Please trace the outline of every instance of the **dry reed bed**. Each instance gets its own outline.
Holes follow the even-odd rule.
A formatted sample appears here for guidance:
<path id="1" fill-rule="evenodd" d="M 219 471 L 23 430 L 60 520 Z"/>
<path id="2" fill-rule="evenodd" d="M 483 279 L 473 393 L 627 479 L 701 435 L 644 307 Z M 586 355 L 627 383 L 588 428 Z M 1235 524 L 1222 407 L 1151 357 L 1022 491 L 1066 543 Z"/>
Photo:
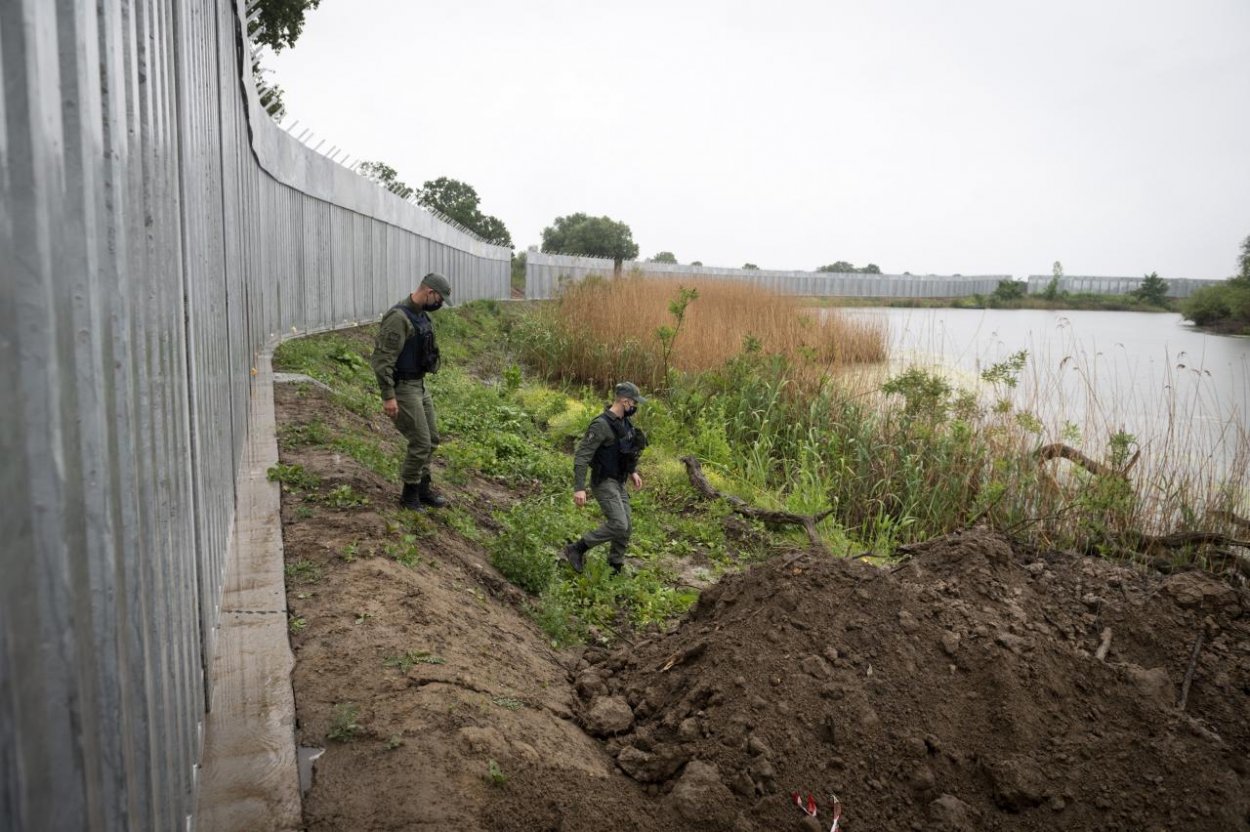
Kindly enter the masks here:
<path id="1" fill-rule="evenodd" d="M 640 275 L 613 279 L 591 279 L 567 288 L 552 312 L 555 325 L 565 340 L 551 356 L 551 370 L 565 377 L 607 383 L 624 376 L 654 389 L 664 383 L 663 346 L 656 330 L 677 325 L 669 306 L 683 288 L 696 290 L 699 296 L 686 307 L 685 318 L 675 339 L 669 366 L 688 373 L 716 369 L 746 350 L 785 355 L 795 367 L 808 367 L 814 377 L 826 375 L 842 366 L 885 361 L 887 336 L 883 322 L 851 319 L 833 310 L 812 310 L 797 299 L 744 283 L 720 280 L 677 280 Z"/>

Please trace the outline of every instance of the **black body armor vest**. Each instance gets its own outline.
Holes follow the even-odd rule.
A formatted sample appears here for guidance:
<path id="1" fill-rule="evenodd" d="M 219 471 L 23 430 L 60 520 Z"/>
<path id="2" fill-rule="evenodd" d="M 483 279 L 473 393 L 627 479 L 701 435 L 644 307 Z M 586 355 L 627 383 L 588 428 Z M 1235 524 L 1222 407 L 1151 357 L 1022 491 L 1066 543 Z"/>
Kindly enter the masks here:
<path id="1" fill-rule="evenodd" d="M 394 374 L 395 381 L 421 379 L 427 374 L 437 372 L 440 364 L 440 355 L 436 344 L 432 323 L 425 312 L 415 312 L 405 304 L 399 304 L 392 308 L 401 310 L 413 325 L 415 332 L 405 343 L 397 359 Z"/>
<path id="2" fill-rule="evenodd" d="M 602 444 L 596 451 L 591 461 L 591 483 L 592 487 L 607 479 L 623 481 L 636 470 L 639 456 L 643 446 L 638 440 L 640 432 L 636 430 L 627 417 L 617 419 L 605 413 L 596 418 L 600 420 L 605 420 L 612 429 L 615 437 L 615 442 Z"/>

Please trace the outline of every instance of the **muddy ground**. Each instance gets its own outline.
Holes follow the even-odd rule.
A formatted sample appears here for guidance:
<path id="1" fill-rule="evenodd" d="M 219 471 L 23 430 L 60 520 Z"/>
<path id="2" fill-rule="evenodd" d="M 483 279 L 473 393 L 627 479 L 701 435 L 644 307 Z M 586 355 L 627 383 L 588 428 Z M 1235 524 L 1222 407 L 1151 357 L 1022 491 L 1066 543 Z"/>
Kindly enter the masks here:
<path id="1" fill-rule="evenodd" d="M 298 743 L 325 749 L 303 809 L 309 830 L 743 830 L 828 829 L 830 795 L 842 801 L 844 830 L 1250 830 L 1250 591 L 1240 584 L 1192 571 L 1166 576 L 1066 553 L 1029 551 L 992 532 L 976 529 L 917 548 L 908 560 L 887 569 L 810 553 L 787 554 L 714 585 L 686 618 L 666 632 L 631 636 L 632 644 L 556 653 L 524 612 L 525 596 L 495 573 L 480 545 L 439 521 L 397 528 L 393 485 L 325 446 L 283 447 L 282 459 L 322 476 L 322 492 L 344 484 L 369 498 L 368 506 L 335 507 L 292 492 L 283 493 L 283 517 L 295 667 Z M 341 410 L 314 388 L 279 385 L 275 392 L 280 425 L 320 420 L 389 439 L 393 430 L 381 416 L 368 421 Z M 496 482 L 476 480 L 446 490 L 489 535 L 492 512 L 520 498 Z M 789 799 L 792 790 L 814 795 L 824 826 L 808 821 Z"/>

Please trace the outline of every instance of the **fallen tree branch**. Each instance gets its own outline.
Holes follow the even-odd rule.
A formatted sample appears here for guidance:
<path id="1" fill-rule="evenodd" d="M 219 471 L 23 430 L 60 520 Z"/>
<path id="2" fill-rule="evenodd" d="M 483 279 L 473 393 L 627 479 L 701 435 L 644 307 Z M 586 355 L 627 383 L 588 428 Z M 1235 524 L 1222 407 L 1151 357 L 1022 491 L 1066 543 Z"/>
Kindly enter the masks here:
<path id="1" fill-rule="evenodd" d="M 759 520 L 770 526 L 798 525 L 804 529 L 813 547 L 822 550 L 826 548 L 816 528 L 817 524 L 832 514 L 834 509 L 830 509 L 817 515 L 801 515 L 785 511 L 765 509 L 753 506 L 736 496 L 724 494 L 713 487 L 702 470 L 701 464 L 694 456 L 685 456 L 680 459 L 686 467 L 692 487 L 707 499 L 722 499 L 729 503 L 733 512 L 742 516 Z"/>
<path id="2" fill-rule="evenodd" d="M 1036 453 L 1039 458 L 1044 461 L 1059 458 L 1067 459 L 1079 465 L 1097 476 L 1112 476 L 1122 478 L 1126 477 L 1127 473 L 1137 462 L 1140 451 L 1136 453 L 1126 466 L 1122 469 L 1117 469 L 1093 459 L 1082 452 L 1063 443 L 1054 443 L 1041 447 Z"/>
<path id="3" fill-rule="evenodd" d="M 1218 521 L 1223 521 L 1234 527 L 1250 533 L 1250 521 L 1230 511 L 1218 510 L 1214 510 L 1207 513 L 1208 518 Z"/>
<path id="4" fill-rule="evenodd" d="M 1186 706 L 1189 692 L 1195 671 L 1200 651 L 1203 645 L 1205 630 L 1200 628 L 1193 645 L 1187 670 L 1183 680 L 1182 688 L 1180 697 L 1178 701 L 1178 708 L 1183 711 Z"/>

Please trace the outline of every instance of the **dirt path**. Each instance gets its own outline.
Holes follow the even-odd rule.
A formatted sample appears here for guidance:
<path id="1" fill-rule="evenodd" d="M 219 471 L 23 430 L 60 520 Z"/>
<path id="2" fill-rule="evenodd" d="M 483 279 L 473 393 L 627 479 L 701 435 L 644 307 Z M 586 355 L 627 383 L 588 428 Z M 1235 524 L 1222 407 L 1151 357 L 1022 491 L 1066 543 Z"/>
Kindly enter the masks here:
<path id="1" fill-rule="evenodd" d="M 525 598 L 493 572 L 479 546 L 438 520 L 398 529 L 388 507 L 394 488 L 349 458 L 316 445 L 283 449 L 282 458 L 321 477 L 320 495 L 342 486 L 369 498 L 370 505 L 338 507 L 284 492 L 283 520 L 297 667 L 294 679 L 300 744 L 327 748 L 305 803 L 305 821 L 312 830 L 769 830 L 806 828 L 788 793 L 811 792 L 823 807 L 834 792 L 844 805 L 843 829 L 1250 830 L 1250 592 L 1194 572 L 1163 578 L 1094 559 L 1018 550 L 993 533 L 973 532 L 935 542 L 894 570 L 806 555 L 783 557 L 714 585 L 680 627 L 611 652 L 595 649 L 557 656 L 521 610 Z M 338 410 L 315 389 L 277 388 L 279 422 L 346 421 L 382 436 L 388 428 Z M 496 484 L 476 480 L 449 493 L 488 529 L 491 511 L 516 499 Z M 1203 635 L 1184 711 L 1177 704 L 1199 632 Z M 1105 657 L 1095 656 L 1110 630 Z"/>

